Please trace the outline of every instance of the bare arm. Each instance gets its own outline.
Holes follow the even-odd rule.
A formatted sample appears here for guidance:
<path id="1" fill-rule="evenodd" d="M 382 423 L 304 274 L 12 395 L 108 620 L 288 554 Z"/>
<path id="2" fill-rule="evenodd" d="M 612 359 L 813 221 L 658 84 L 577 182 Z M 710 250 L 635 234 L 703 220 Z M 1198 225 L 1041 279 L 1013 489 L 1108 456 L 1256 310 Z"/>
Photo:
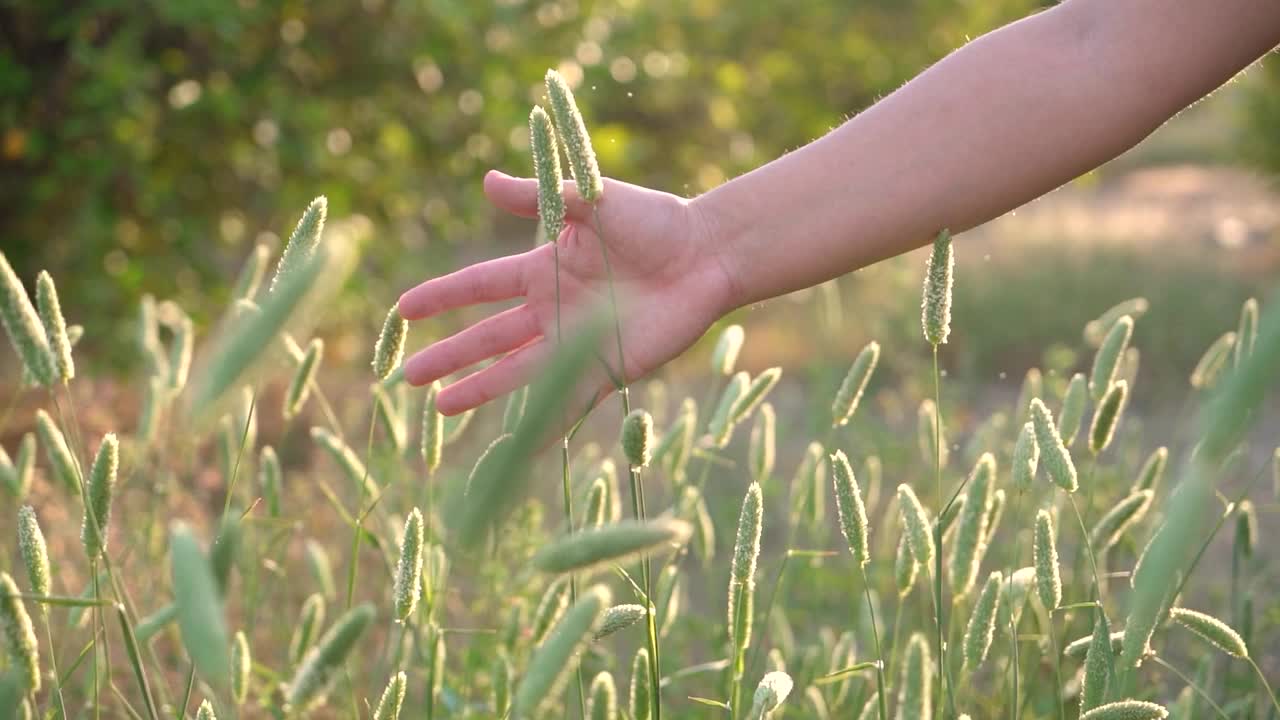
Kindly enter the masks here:
<path id="1" fill-rule="evenodd" d="M 692 205 L 716 245 L 730 285 L 730 308 L 800 289 L 920 246 L 944 227 L 958 233 L 998 216 L 1121 154 L 1186 106 L 1201 98 L 1280 42 L 1280 3 L 1273 0 L 1073 0 L 985 35 L 963 47 L 822 139 L 697 198 Z"/>

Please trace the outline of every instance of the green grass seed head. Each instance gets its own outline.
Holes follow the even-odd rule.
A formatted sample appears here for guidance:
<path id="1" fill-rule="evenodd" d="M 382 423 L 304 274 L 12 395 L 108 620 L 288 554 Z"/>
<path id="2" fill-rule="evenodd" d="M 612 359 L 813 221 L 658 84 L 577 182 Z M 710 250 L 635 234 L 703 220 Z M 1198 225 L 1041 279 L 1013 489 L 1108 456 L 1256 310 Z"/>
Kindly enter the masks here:
<path id="1" fill-rule="evenodd" d="M 304 550 L 308 567 L 313 578 L 326 598 L 334 598 L 336 594 L 336 588 L 329 556 L 323 545 L 313 539 L 309 538 L 304 542 Z"/>
<path id="2" fill-rule="evenodd" d="M 23 500 L 29 492 L 32 480 L 36 449 L 36 442 L 34 433 L 29 432 L 24 434 L 18 449 L 16 460 L 12 460 L 4 448 L 0 446 L 0 484 L 12 497 L 15 503 Z"/>
<path id="3" fill-rule="evenodd" d="M 602 527 L 608 519 L 609 509 L 609 486 L 604 477 L 597 477 L 590 486 L 587 499 L 587 506 L 582 522 L 582 529 L 592 529 Z"/>
<path id="4" fill-rule="evenodd" d="M 438 394 L 442 388 L 440 381 L 435 381 L 429 387 L 426 392 L 423 411 L 421 441 L 421 454 L 428 473 L 434 473 L 441 465 L 444 436 L 443 431 L 444 426 L 443 417 L 439 412 L 436 405 Z"/>
<path id="5" fill-rule="evenodd" d="M 258 480 L 261 492 L 267 506 L 268 513 L 273 517 L 279 517 L 281 513 L 281 501 L 283 490 L 283 477 L 279 459 L 277 454 L 272 446 L 266 445 L 260 450 L 258 466 Z"/>
<path id="6" fill-rule="evenodd" d="M 624 521 L 564 536 L 538 550 L 531 560 L 532 566 L 543 572 L 554 573 L 584 572 L 615 564 L 623 563 L 642 554 L 656 551 L 666 546 L 683 544 L 691 535 L 692 527 L 686 522 L 672 518 L 659 518 L 647 521 Z"/>
<path id="7" fill-rule="evenodd" d="M 401 712 L 407 689 L 407 675 L 401 670 L 392 676 L 383 692 L 373 715 L 373 720 L 398 720 Z"/>
<path id="8" fill-rule="evenodd" d="M 420 511 L 415 507 L 409 514 L 404 526 L 399 562 L 394 582 L 393 594 L 396 617 L 401 622 L 405 621 L 414 613 L 420 593 L 424 543 L 423 519 Z"/>
<path id="9" fill-rule="evenodd" d="M 1256 344 L 1258 335 L 1259 307 L 1256 298 L 1249 298 L 1244 303 L 1241 310 L 1237 332 L 1237 341 L 1233 347 L 1233 366 L 1237 368 L 1251 355 Z"/>
<path id="10" fill-rule="evenodd" d="M 992 495 L 992 500 L 987 515 L 986 532 L 982 542 L 978 545 L 979 565 L 985 555 L 1000 524 L 1006 504 L 1007 495 L 1005 490 L 1001 488 L 996 490 Z"/>
<path id="11" fill-rule="evenodd" d="M 144 294 L 140 300 L 139 306 L 137 346 L 147 366 L 147 370 L 150 376 L 165 378 L 166 385 L 170 374 L 168 366 L 168 358 L 165 354 L 159 335 L 159 326 L 155 298 L 149 294 Z"/>
<path id="12" fill-rule="evenodd" d="M 237 631 L 233 638 L 231 650 L 231 685 L 233 698 L 238 705 L 242 705 L 247 701 L 251 674 L 251 655 L 247 637 L 243 631 Z"/>
<path id="13" fill-rule="evenodd" d="M 385 436 L 390 442 L 397 454 L 401 454 L 407 449 L 408 435 L 408 429 L 402 412 L 396 401 L 380 383 L 373 383 L 369 389 L 373 398 L 375 418 L 375 426 L 384 428 Z"/>
<path id="14" fill-rule="evenodd" d="M 917 439 L 922 458 L 930 467 L 936 463 L 944 467 L 948 464 L 949 450 L 945 427 L 938 414 L 935 402 L 931 399 L 925 399 L 920 404 L 917 415 Z"/>
<path id="15" fill-rule="evenodd" d="M 53 475 L 68 493 L 78 497 L 80 491 L 77 464 L 69 449 L 64 436 L 50 416 L 42 408 L 36 412 L 36 430 L 52 470 Z"/>
<path id="16" fill-rule="evenodd" d="M 911 591 L 918 573 L 919 565 L 907 543 L 905 532 L 899 539 L 896 550 L 894 567 L 895 577 L 895 583 L 900 598 L 904 597 Z"/>
<path id="17" fill-rule="evenodd" d="M 727 377 L 733 374 L 740 351 L 744 343 L 745 335 L 743 327 L 737 323 L 726 327 L 721 333 L 714 347 L 711 359 L 711 368 L 713 373 Z"/>
<path id="18" fill-rule="evenodd" d="M 1257 511 L 1253 503 L 1246 499 L 1239 503 L 1236 512 L 1236 521 L 1235 544 L 1238 552 L 1244 559 L 1251 559 L 1255 554 L 1259 540 Z"/>
<path id="19" fill-rule="evenodd" d="M 37 383 L 44 386 L 52 386 L 56 376 L 56 366 L 51 347 L 40 317 L 33 306 L 21 281 L 11 267 L 4 253 L 0 251 L 0 319 L 16 352 L 23 362 L 24 368 Z"/>
<path id="20" fill-rule="evenodd" d="M 926 341 L 935 346 L 946 343 L 950 332 L 952 291 L 954 268 L 954 256 L 951 236 L 948 230 L 943 229 L 934 239 L 931 254 L 927 263 L 923 290 L 922 311 L 922 326 Z"/>
<path id="21" fill-rule="evenodd" d="M 1152 452 L 1145 461 L 1136 478 L 1131 491 L 1149 490 L 1156 491 L 1163 476 L 1167 463 L 1169 451 L 1167 447 L 1161 446 Z"/>
<path id="22" fill-rule="evenodd" d="M 810 530 L 815 532 L 823 526 L 825 520 L 826 476 L 826 451 L 822 444 L 811 440 L 796 470 L 791 483 L 791 521 L 794 526 L 805 522 Z"/>
<path id="23" fill-rule="evenodd" d="M 1068 643 L 1063 649 L 1062 654 L 1065 657 L 1080 658 L 1086 657 L 1090 646 L 1093 642 L 1093 634 L 1078 638 Z M 1109 635 L 1109 642 L 1113 656 L 1122 649 L 1124 635 L 1124 631 L 1112 631 Z"/>
<path id="24" fill-rule="evenodd" d="M 327 197 L 319 196 L 309 204 L 289 238 L 283 251 L 270 284 L 269 292 L 274 292 L 284 279 L 312 258 L 319 246 L 327 215 Z"/>
<path id="25" fill-rule="evenodd" d="M 373 477 L 367 472 L 364 464 L 352 449 L 328 429 L 320 426 L 313 426 L 310 430 L 311 438 L 326 451 L 342 470 L 354 487 L 358 489 L 362 488 L 366 497 L 372 497 L 378 495 L 378 486 Z"/>
<path id="26" fill-rule="evenodd" d="M 864 567 L 870 561 L 869 538 L 869 526 L 860 488 L 843 450 L 838 450 L 830 458 L 833 476 L 834 492 L 841 531 L 845 538 L 850 552 L 858 564 Z"/>
<path id="27" fill-rule="evenodd" d="M 905 661 L 902 666 L 897 707 L 896 720 L 929 720 L 932 716 L 932 677 L 934 670 L 928 642 L 922 633 L 917 632 L 912 634 L 907 644 Z"/>
<path id="28" fill-rule="evenodd" d="M 989 576 L 982 589 L 974 606 L 963 640 L 963 665 L 972 671 L 978 669 L 987 657 L 996 627 L 996 614 L 1003 584 L 1003 574 L 999 571 L 994 571 Z"/>
<path id="29" fill-rule="evenodd" d="M 763 371 L 754 378 L 743 393 L 737 397 L 730 411 L 730 423 L 735 425 L 747 419 L 756 408 L 776 385 L 782 373 L 781 367 L 773 367 Z"/>
<path id="30" fill-rule="evenodd" d="M 1027 422 L 1022 426 L 1015 444 L 1012 456 L 1012 464 L 1011 477 L 1014 487 L 1023 492 L 1031 489 L 1039 467 L 1040 451 L 1036 440 L 1033 422 Z"/>
<path id="31" fill-rule="evenodd" d="M 1045 609 L 1051 611 L 1059 606 L 1062 599 L 1062 586 L 1055 535 L 1052 517 L 1047 510 L 1042 509 L 1037 512 L 1034 529 L 1033 557 L 1036 574 L 1036 584 L 1038 595 Z"/>
<path id="32" fill-rule="evenodd" d="M 1054 483 L 1067 492 L 1075 492 L 1078 488 L 1077 472 L 1069 452 L 1063 443 L 1048 409 L 1040 399 L 1036 397 L 1031 404 L 1031 415 L 1036 438 L 1047 473 Z"/>
<path id="33" fill-rule="evenodd" d="M 18 510 L 18 544 L 32 593 L 47 596 L 51 594 L 51 572 L 46 542 L 33 507 L 25 504 Z"/>
<path id="34" fill-rule="evenodd" d="M 218 720 L 212 704 L 209 699 L 204 699 L 201 703 L 197 711 L 196 720 Z"/>
<path id="35" fill-rule="evenodd" d="M 232 300 L 245 299 L 254 299 L 261 285 L 270 255 L 270 247 L 264 243 L 258 243 L 245 259 L 231 294 Z"/>
<path id="36" fill-rule="evenodd" d="M 995 458 L 989 453 L 984 453 L 971 472 L 967 485 L 966 502 L 960 510 L 948 571 L 952 592 L 957 596 L 964 596 L 973 589 L 976 581 L 991 517 L 993 490 L 996 473 Z"/>
<path id="37" fill-rule="evenodd" d="M 294 667 L 301 662 L 306 653 L 311 647 L 318 631 L 323 626 L 326 612 L 326 604 L 323 594 L 315 593 L 306 598 L 297 624 L 292 635 L 288 650 L 289 664 Z"/>
<path id="38" fill-rule="evenodd" d="M 28 692 L 33 695 L 40 690 L 41 680 L 38 643 L 32 622 L 21 599 L 17 597 L 20 593 L 16 584 L 8 573 L 0 571 L 0 641 L 3 641 L 12 670 L 17 675 Z"/>
<path id="39" fill-rule="evenodd" d="M 1085 341 L 1091 348 L 1097 348 L 1102 344 L 1108 332 L 1121 317 L 1128 316 L 1135 320 L 1139 319 L 1149 310 L 1150 305 L 1147 299 L 1142 297 L 1136 297 L 1118 303 L 1107 310 L 1097 318 L 1086 324 L 1083 335 Z"/>
<path id="40" fill-rule="evenodd" d="M 597 585 L 585 590 L 531 655 L 527 670 L 514 695 L 511 714 L 513 718 L 533 717 L 557 699 L 577 662 L 578 655 L 583 651 L 601 622 L 605 609 L 610 605 L 612 597 L 608 587 Z"/>
<path id="41" fill-rule="evenodd" d="M 1100 402 L 1094 415 L 1090 435 L 1090 451 L 1095 455 L 1100 454 L 1110 445 L 1126 404 L 1128 393 L 1128 382 L 1122 379 L 1112 384 Z"/>
<path id="42" fill-rule="evenodd" d="M 423 551 L 421 579 L 421 595 L 431 606 L 435 606 L 437 598 L 445 592 L 450 568 L 449 561 L 444 546 L 437 544 L 428 544 Z"/>
<path id="43" fill-rule="evenodd" d="M 394 370 L 400 366 L 403 356 L 408 327 L 407 322 L 400 314 L 397 306 L 393 306 L 388 312 L 381 332 L 375 345 L 372 365 L 375 376 L 378 380 L 385 380 Z"/>
<path id="44" fill-rule="evenodd" d="M 601 671 L 591 681 L 588 693 L 588 703 L 585 715 L 590 720 L 617 720 L 617 690 L 612 675 L 606 671 Z"/>
<path id="45" fill-rule="evenodd" d="M 285 396 L 283 411 L 284 419 L 290 419 L 298 415 L 308 399 L 320 365 L 322 361 L 324 350 L 323 339 L 315 338 L 308 345 L 301 361 L 296 368 Z"/>
<path id="46" fill-rule="evenodd" d="M 776 413 L 772 404 L 764 401 L 756 414 L 750 437 L 749 450 L 749 465 L 752 479 L 757 482 L 764 482 L 771 474 L 774 468 L 776 457 Z"/>
<path id="47" fill-rule="evenodd" d="M 593 640 L 598 641 L 635 624 L 646 617 L 646 610 L 643 605 L 635 604 L 624 604 L 609 607 L 605 612 L 599 626 L 595 631 Z"/>
<path id="48" fill-rule="evenodd" d="M 631 467 L 636 468 L 643 468 L 649 464 L 654 443 L 653 417 L 644 409 L 634 409 L 624 418 L 620 441 L 624 456 Z"/>
<path id="49" fill-rule="evenodd" d="M 760 551 L 763 511 L 761 486 L 757 483 L 752 483 L 745 494 L 740 512 L 731 570 L 731 584 L 753 583 Z"/>
<path id="50" fill-rule="evenodd" d="M 1075 373 L 1069 382 L 1064 395 L 1057 422 L 1059 434 L 1064 444 L 1068 448 L 1072 446 L 1082 424 L 1085 411 L 1089 398 L 1087 382 L 1083 373 Z"/>
<path id="51" fill-rule="evenodd" d="M 1114 669 L 1111 635 L 1106 615 L 1099 609 L 1096 614 L 1093 634 L 1090 639 L 1085 662 L 1080 691 L 1081 713 L 1085 713 L 1102 704 L 1105 699 L 1108 681 Z"/>
<path id="52" fill-rule="evenodd" d="M 559 136 L 564 145 L 572 176 L 575 181 L 579 195 L 589 203 L 597 203 L 602 196 L 604 188 L 596 157 L 583 119 L 567 81 L 556 70 L 547 70 L 545 81 L 551 110 Z"/>
<path id="53" fill-rule="evenodd" d="M 1197 363 L 1190 377 L 1190 383 L 1193 388 L 1200 390 L 1212 388 L 1218 380 L 1232 355 L 1232 350 L 1236 342 L 1237 337 L 1235 332 L 1227 332 L 1217 338 L 1206 350 Z"/>
<path id="54" fill-rule="evenodd" d="M 637 651 L 633 659 L 629 695 L 628 709 L 631 720 L 651 720 L 652 712 L 652 706 L 651 689 L 648 676 L 649 656 L 647 649 L 641 646 Z"/>
<path id="55" fill-rule="evenodd" d="M 880 344 L 871 340 L 860 352 L 851 366 L 838 391 L 832 405 L 832 420 L 834 426 L 842 426 L 848 423 L 856 412 L 869 381 L 878 363 L 880 352 Z"/>
<path id="56" fill-rule="evenodd" d="M 725 388 L 715 411 L 708 423 L 708 432 L 717 447 L 723 448 L 728 444 L 735 426 L 733 419 L 733 411 L 738 401 L 746 392 L 751 383 L 749 375 L 744 370 L 734 374 Z"/>
<path id="57" fill-rule="evenodd" d="M 540 644 L 550 630 L 559 620 L 568 607 L 570 595 L 570 584 L 567 577 L 562 577 L 553 582 L 544 593 L 535 610 L 531 624 L 532 635 L 531 640 L 535 646 Z"/>
<path id="58" fill-rule="evenodd" d="M 106 551 L 108 530 L 119 465 L 119 448 L 117 438 L 112 432 L 103 438 L 91 469 L 86 490 L 89 504 L 85 509 L 81 535 L 82 543 L 89 559 L 96 559 Z"/>
<path id="59" fill-rule="evenodd" d="M 1039 368 L 1033 367 L 1027 370 L 1020 388 L 1014 415 L 1016 425 L 1021 425 L 1027 421 L 1029 413 L 1030 403 L 1033 398 L 1042 396 L 1044 387 L 1043 376 Z"/>
<path id="60" fill-rule="evenodd" d="M 1090 395 L 1094 402 L 1099 402 L 1115 380 L 1121 359 L 1131 339 L 1134 324 L 1131 316 L 1123 316 L 1111 327 L 1095 355 L 1089 382 Z"/>
<path id="61" fill-rule="evenodd" d="M 1168 717 L 1168 711 L 1162 706 L 1151 702 L 1135 700 L 1124 700 L 1106 704 L 1093 709 L 1080 716 L 1080 720 L 1162 720 Z"/>
<path id="62" fill-rule="evenodd" d="M 682 483 L 685 478 L 685 473 L 694 443 L 697 421 L 697 402 L 691 398 L 685 397 L 675 419 L 655 447 L 652 460 L 666 469 L 675 482 Z"/>
<path id="63" fill-rule="evenodd" d="M 763 720 L 771 716 L 779 708 L 789 695 L 794 685 L 792 678 L 786 672 L 774 671 L 766 674 L 760 681 L 753 695 L 753 705 L 748 717 L 754 720 Z"/>
<path id="64" fill-rule="evenodd" d="M 928 515 L 912 488 L 905 484 L 899 484 L 897 491 L 899 510 L 904 527 L 908 547 L 916 562 L 928 569 L 933 566 L 936 549 Z"/>
<path id="65" fill-rule="evenodd" d="M 551 119 L 542 107 L 534 106 L 529 117 L 531 155 L 538 184 L 538 214 L 548 239 L 554 242 L 564 228 L 565 206 L 561 188 L 563 175 L 560 164 L 559 149 Z"/>
<path id="66" fill-rule="evenodd" d="M 346 660 L 367 628 L 372 622 L 376 614 L 372 605 L 366 604 L 356 607 L 344 614 L 334 624 L 306 654 L 290 682 L 285 686 L 285 702 L 287 707 L 301 711 L 320 703 L 330 687 L 340 674 Z"/>
<path id="67" fill-rule="evenodd" d="M 510 708 L 511 694 L 515 681 L 515 672 L 508 652 L 504 649 L 500 649 L 495 656 L 491 670 L 492 699 L 495 716 L 500 717 L 507 717 Z"/>
<path id="68" fill-rule="evenodd" d="M 181 390 L 185 387 L 189 377 L 194 352 L 195 334 L 193 323 L 190 317 L 185 313 L 181 313 L 175 321 L 173 339 L 170 347 L 169 370 L 169 388 L 176 392 Z"/>
<path id="69" fill-rule="evenodd" d="M 1238 633 L 1226 623 L 1210 615 L 1185 608 L 1175 607 L 1170 610 L 1169 615 L 1170 619 L 1198 635 L 1222 651 L 1235 657 L 1245 658 L 1249 656 L 1247 645 Z"/>
<path id="70" fill-rule="evenodd" d="M 36 301 L 38 312 L 50 349 L 54 379 L 64 383 L 68 382 L 75 377 L 75 367 L 72 355 L 72 344 L 69 337 L 66 323 L 62 313 L 55 285 L 52 278 L 47 271 L 41 271 L 37 277 L 36 292 Z"/>
<path id="71" fill-rule="evenodd" d="M 1095 525 L 1091 532 L 1091 539 L 1095 551 L 1105 551 L 1117 543 L 1128 529 L 1140 521 L 1144 517 L 1152 502 L 1153 494 L 1149 489 L 1131 493 L 1110 509 Z"/>

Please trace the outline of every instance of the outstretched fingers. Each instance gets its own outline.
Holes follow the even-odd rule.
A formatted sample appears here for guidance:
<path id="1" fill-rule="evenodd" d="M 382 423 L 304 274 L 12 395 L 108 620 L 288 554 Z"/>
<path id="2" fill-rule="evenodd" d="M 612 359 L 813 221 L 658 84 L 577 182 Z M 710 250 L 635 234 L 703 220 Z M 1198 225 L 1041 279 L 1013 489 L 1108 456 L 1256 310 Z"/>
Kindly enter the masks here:
<path id="1" fill-rule="evenodd" d="M 485 359 L 517 349 L 540 335 L 540 327 L 535 314 L 526 304 L 491 316 L 452 336 L 434 343 L 415 354 L 405 362 L 405 377 L 412 385 L 423 385 L 444 377 Z"/>
<path id="2" fill-rule="evenodd" d="M 518 216 L 532 218 L 537 216 L 538 183 L 534 178 L 519 178 L 494 170 L 486 174 L 484 181 L 484 192 L 492 204 L 501 209 Z M 572 221 L 586 222 L 591 216 L 591 206 L 579 196 L 573 181 L 564 181 L 562 193 L 565 201 L 567 217 Z"/>
<path id="3" fill-rule="evenodd" d="M 449 274 L 429 280 L 405 292 L 399 299 L 398 307 L 401 315 L 408 320 L 419 320 L 453 309 L 476 304 L 494 302 L 510 299 L 524 294 L 526 286 L 524 270 L 527 264 L 527 253 L 499 258 L 475 264 Z"/>
<path id="4" fill-rule="evenodd" d="M 539 368 L 544 364 L 554 350 L 554 344 L 544 339 L 537 339 L 523 346 L 489 366 L 455 382 L 442 390 L 437 397 L 437 408 L 443 415 L 450 416 L 471 410 L 530 382 Z"/>

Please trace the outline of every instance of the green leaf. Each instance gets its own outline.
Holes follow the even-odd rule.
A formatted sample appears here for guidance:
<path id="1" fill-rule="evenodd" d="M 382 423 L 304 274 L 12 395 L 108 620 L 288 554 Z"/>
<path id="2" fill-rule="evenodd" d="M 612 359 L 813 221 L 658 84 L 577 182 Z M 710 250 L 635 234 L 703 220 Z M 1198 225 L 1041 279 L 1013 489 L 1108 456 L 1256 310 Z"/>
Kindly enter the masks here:
<path id="1" fill-rule="evenodd" d="M 220 692 L 228 690 L 230 681 L 230 643 L 218 584 L 210 564 L 197 539 L 185 523 L 177 522 L 171 528 L 171 568 L 177 618 L 184 646 L 200 677 Z"/>

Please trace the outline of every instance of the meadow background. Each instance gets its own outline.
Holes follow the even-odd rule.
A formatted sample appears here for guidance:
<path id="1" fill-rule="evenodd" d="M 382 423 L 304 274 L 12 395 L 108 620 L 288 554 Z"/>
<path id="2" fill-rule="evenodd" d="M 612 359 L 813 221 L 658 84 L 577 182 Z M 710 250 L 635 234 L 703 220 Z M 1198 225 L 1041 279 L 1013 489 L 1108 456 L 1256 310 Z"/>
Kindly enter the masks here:
<path id="1" fill-rule="evenodd" d="M 54 275 L 67 321 L 85 326 L 72 391 L 90 451 L 105 432 L 134 433 L 145 400 L 145 356 L 135 340 L 142 297 L 175 302 L 192 318 L 198 339 L 213 337 L 244 259 L 260 244 L 275 255 L 312 197 L 326 195 L 330 223 L 359 240 L 358 264 L 345 284 L 309 320 L 326 347 L 318 382 L 359 454 L 370 410 L 368 361 L 386 310 L 405 287 L 473 261 L 524 250 L 534 243 L 534 223 L 496 215 L 481 196 L 480 179 L 488 168 L 530 175 L 528 110 L 542 99 L 544 69 L 557 68 L 574 87 L 606 175 L 693 196 L 819 135 L 970 38 L 1043 5 L 1019 0 L 732 3 L 727 0 L 499 2 L 365 0 L 345 3 L 192 0 L 178 3 L 11 3 L 0 6 L 0 248 L 30 289 L 41 268 Z M 1108 471 L 1116 488 L 1124 488 L 1151 449 L 1168 444 L 1175 457 L 1188 449 L 1197 397 L 1187 379 L 1204 349 L 1235 324 L 1246 298 L 1268 299 L 1280 266 L 1280 135 L 1280 63 L 1265 62 L 1180 116 L 1125 157 L 956 240 L 955 331 L 941 353 L 944 412 L 956 479 L 973 467 L 992 413 L 1004 413 L 1011 429 L 1025 374 L 1039 367 L 1053 408 L 1071 374 L 1093 361 L 1081 329 L 1115 302 L 1141 295 L 1151 303 L 1133 332 L 1141 363 Z M 727 319 L 747 329 L 738 367 L 751 373 L 781 365 L 784 377 L 769 399 L 777 411 L 777 463 L 764 494 L 781 524 L 765 524 L 760 582 L 768 585 L 787 549 L 842 550 L 830 497 L 825 522 L 797 536 L 786 527 L 794 473 L 810 441 L 826 435 L 832 396 L 857 352 L 874 339 L 883 353 L 854 428 L 842 441 L 856 468 L 873 453 L 887 470 L 873 520 L 884 515 L 896 483 L 933 482 L 917 444 L 916 407 L 933 392 L 929 348 L 920 337 L 919 304 L 925 254 L 912 253 L 801 293 L 740 310 Z M 283 653 L 305 597 L 325 589 L 311 547 L 326 547 L 341 586 L 350 542 L 346 521 L 320 485 L 341 486 L 338 468 L 313 444 L 307 428 L 327 422 L 314 400 L 292 423 L 279 415 L 290 374 L 284 371 L 261 385 L 256 442 L 276 448 L 285 470 L 286 520 L 268 523 L 238 563 L 243 585 L 232 612 L 264 659 Z M 164 603 L 166 522 L 182 517 L 208 542 L 228 501 L 226 452 L 213 433 L 168 441 L 183 460 L 164 468 L 126 450 L 123 493 L 113 519 L 123 577 L 143 617 Z M 1185 604 L 1239 619 L 1241 594 L 1252 595 L 1251 647 L 1268 677 L 1280 678 L 1280 589 L 1270 540 L 1278 506 L 1270 476 L 1249 484 L 1270 460 L 1280 429 L 1280 407 L 1267 399 L 1241 470 L 1224 474 L 1217 487 L 1231 497 L 1246 490 L 1261 519 L 1262 541 L 1243 588 L 1233 581 L 1233 532 L 1221 532 L 1189 585 Z M 482 633 L 450 635 L 447 716 L 462 715 L 488 686 L 483 672 L 514 595 L 534 605 L 546 584 L 520 575 L 514 588 L 502 578 L 532 551 L 533 541 L 500 546 L 491 563 L 453 565 L 441 623 Z M 724 637 L 698 615 L 719 619 L 751 432 L 743 425 L 706 485 L 706 504 L 719 538 L 716 561 L 686 563 L 687 609 L 668 651 L 684 666 L 714 660 Z M 777 596 L 795 633 L 792 666 L 857 622 L 847 562 L 816 558 L 792 564 Z M 79 549 L 79 507 L 52 484 L 42 455 L 31 497 L 46 531 L 61 594 L 80 595 L 90 574 Z M 704 398 L 714 334 L 632 393 L 664 430 L 686 396 Z M 0 356 L 0 443 L 13 454 L 46 396 L 22 389 L 20 363 L 7 349 Z M 497 402 L 446 447 L 441 487 L 461 483 L 505 419 Z M 533 539 L 553 536 L 560 529 L 558 457 L 544 457 L 536 474 L 542 516 L 521 517 Z M 596 467 L 590 443 L 618 459 L 616 409 L 610 400 L 574 442 L 579 474 Z M 379 437 L 370 473 L 417 493 L 425 474 Z M 153 670 L 177 697 L 187 672 L 178 642 L 161 635 Z M 19 575 L 14 501 L 0 490 L 0 569 Z M 479 309 L 413 325 L 410 350 L 482 317 Z M 689 695 L 715 696 L 716 683 L 696 681 L 664 695 L 678 718 L 719 712 L 684 700 Z M 387 605 L 384 560 L 364 551 L 360 597 Z M 615 670 L 624 696 L 633 639 L 592 663 Z M 1224 704 L 1250 677 L 1218 666 L 1211 682 Z M 252 451 L 233 501 L 247 507 L 258 494 Z M 380 658 L 358 685 L 375 703 L 390 660 Z M 1191 643 L 1169 650 L 1169 662 L 1196 671 L 1204 648 Z M 1145 678 L 1168 701 L 1182 690 L 1178 677 L 1151 671 Z M 285 671 L 264 660 L 254 680 L 264 698 Z M 658 508 L 678 499 L 654 472 Z M 1063 557 L 1078 561 L 1075 535 L 1064 530 Z M 766 633 L 760 655 L 783 642 Z M 107 698 L 105 716 L 127 716 Z M 83 703 L 87 680 L 73 685 Z M 789 717 L 810 717 L 798 703 Z"/>

